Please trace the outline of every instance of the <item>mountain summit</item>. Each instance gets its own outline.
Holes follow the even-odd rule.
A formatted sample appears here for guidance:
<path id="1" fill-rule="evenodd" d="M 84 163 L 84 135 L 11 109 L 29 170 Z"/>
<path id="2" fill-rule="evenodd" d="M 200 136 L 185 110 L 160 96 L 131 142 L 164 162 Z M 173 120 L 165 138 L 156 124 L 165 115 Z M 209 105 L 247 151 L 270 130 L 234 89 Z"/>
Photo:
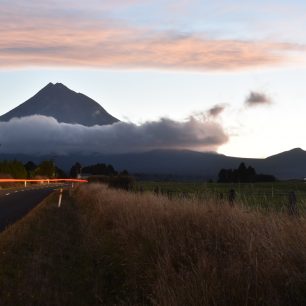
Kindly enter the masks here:
<path id="1" fill-rule="evenodd" d="M 0 121 L 8 121 L 15 117 L 24 117 L 37 114 L 52 117 L 54 117 L 57 121 L 66 123 L 81 124 L 85 126 L 104 125 L 112 124 L 119 121 L 119 120 L 112 116 L 103 109 L 100 104 L 83 94 L 74 92 L 62 84 L 60 83 L 52 84 L 54 83 L 50 83 L 34 96 L 28 100 L 12 110 L 0 117 Z"/>

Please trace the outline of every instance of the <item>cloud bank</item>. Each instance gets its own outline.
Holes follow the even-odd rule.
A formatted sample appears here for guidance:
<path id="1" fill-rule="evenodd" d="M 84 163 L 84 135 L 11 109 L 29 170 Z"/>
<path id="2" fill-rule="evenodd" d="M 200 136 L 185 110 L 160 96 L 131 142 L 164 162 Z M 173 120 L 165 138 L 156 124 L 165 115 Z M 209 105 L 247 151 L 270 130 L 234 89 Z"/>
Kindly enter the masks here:
<path id="1" fill-rule="evenodd" d="M 251 91 L 245 101 L 245 105 L 248 107 L 259 106 L 270 105 L 272 102 L 271 98 L 269 97 L 264 93 Z"/>
<path id="2" fill-rule="evenodd" d="M 104 154 L 133 152 L 144 151 L 155 149 L 194 149 L 204 151 L 214 151 L 221 145 L 228 141 L 228 136 L 220 124 L 209 120 L 201 120 L 191 117 L 186 121 L 181 122 L 163 118 L 158 121 L 146 122 L 140 125 L 136 125 L 132 123 L 119 122 L 112 125 L 87 127 L 81 125 L 73 124 L 60 123 L 53 118 L 39 115 L 29 116 L 30 117 L 15 118 L 8 122 L 0 122 L 0 141 L 1 145 L 0 149 L 2 153 L 49 154 L 60 154 L 81 153 L 85 154 L 98 153 Z"/>

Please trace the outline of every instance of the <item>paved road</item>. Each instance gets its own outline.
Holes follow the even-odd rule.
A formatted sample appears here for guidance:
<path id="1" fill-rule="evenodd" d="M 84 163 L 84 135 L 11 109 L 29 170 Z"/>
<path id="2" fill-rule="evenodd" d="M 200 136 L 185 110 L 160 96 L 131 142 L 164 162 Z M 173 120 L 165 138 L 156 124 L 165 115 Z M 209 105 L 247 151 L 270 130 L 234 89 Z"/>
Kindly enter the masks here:
<path id="1" fill-rule="evenodd" d="M 38 187 L 18 188 L 19 189 L 1 190 L 0 193 L 0 231 L 2 231 L 9 225 L 14 223 L 28 213 L 32 209 L 36 206 L 45 198 L 56 189 L 60 187 L 57 185 L 55 186 Z"/>

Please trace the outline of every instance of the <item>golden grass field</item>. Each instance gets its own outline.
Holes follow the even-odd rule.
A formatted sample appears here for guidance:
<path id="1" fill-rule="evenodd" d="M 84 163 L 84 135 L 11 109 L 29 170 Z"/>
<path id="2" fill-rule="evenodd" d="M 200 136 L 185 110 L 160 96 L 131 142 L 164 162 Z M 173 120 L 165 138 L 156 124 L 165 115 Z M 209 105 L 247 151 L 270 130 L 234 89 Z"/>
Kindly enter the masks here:
<path id="1" fill-rule="evenodd" d="M 213 200 L 170 199 L 147 192 L 141 194 L 109 189 L 103 185 L 91 184 L 76 189 L 70 198 L 67 192 L 60 210 L 56 205 L 57 196 L 53 195 L 22 220 L 0 234 L 0 305 L 186 305 L 285 305 L 306 305 L 306 223 L 303 215 L 298 218 L 277 212 L 264 213 L 238 206 L 232 207 L 225 203 L 217 203 Z"/>

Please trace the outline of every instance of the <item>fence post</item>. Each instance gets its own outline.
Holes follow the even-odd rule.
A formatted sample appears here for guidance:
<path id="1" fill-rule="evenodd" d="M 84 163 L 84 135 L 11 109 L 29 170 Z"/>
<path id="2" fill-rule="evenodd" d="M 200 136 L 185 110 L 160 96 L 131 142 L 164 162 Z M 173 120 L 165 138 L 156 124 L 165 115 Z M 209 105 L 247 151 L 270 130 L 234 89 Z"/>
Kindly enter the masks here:
<path id="1" fill-rule="evenodd" d="M 24 186 L 26 189 L 27 185 L 27 181 L 24 181 Z"/>
<path id="2" fill-rule="evenodd" d="M 299 214 L 298 208 L 297 205 L 297 200 L 296 195 L 294 191 L 291 191 L 289 194 L 288 212 L 289 215 L 298 216 Z"/>
<path id="3" fill-rule="evenodd" d="M 158 187 L 160 186 L 156 186 L 154 189 L 154 193 L 157 195 L 159 195 L 161 192 L 160 188 Z"/>
<path id="4" fill-rule="evenodd" d="M 230 206 L 234 206 L 234 202 L 236 197 L 236 193 L 234 189 L 232 189 L 229 191 L 228 198 Z"/>

